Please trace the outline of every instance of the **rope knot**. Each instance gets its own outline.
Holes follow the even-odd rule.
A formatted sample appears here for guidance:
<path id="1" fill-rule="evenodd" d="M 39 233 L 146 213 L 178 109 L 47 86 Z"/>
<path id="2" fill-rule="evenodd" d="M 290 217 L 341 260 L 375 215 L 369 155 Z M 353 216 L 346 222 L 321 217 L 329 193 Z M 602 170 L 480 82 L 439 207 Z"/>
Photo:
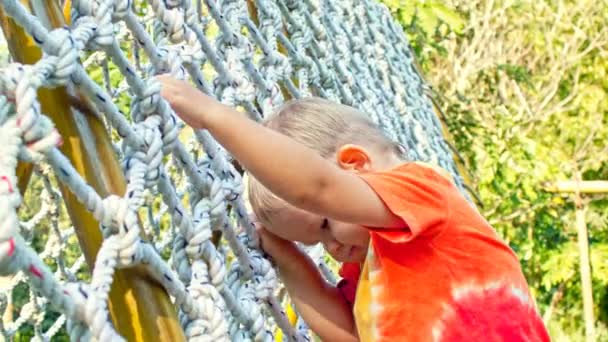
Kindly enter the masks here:
<path id="1" fill-rule="evenodd" d="M 160 7 L 161 6 L 160 2 L 152 1 L 152 6 L 156 7 L 155 10 L 160 17 L 160 21 L 161 21 L 170 41 L 173 43 L 178 43 L 184 40 L 184 36 L 186 35 L 187 28 L 184 21 L 184 16 L 179 10 L 175 9 L 169 9 L 165 8 L 163 12 Z"/>
<path id="2" fill-rule="evenodd" d="M 212 234 L 211 225 L 211 218 L 210 213 L 211 209 L 210 205 L 211 205 L 210 201 L 206 199 L 202 199 L 194 206 L 193 213 L 193 230 L 191 235 L 186 237 L 188 244 L 186 248 L 186 251 L 190 257 L 194 259 L 196 257 L 201 254 L 202 244 L 210 239 Z"/>
<path id="3" fill-rule="evenodd" d="M 44 154 L 62 143 L 62 138 L 53 126 L 52 121 L 45 116 L 40 115 L 39 103 L 34 101 L 31 105 L 31 110 L 21 110 L 22 105 L 18 104 L 18 110 L 24 113 L 22 116 L 17 118 L 18 125 L 21 125 L 22 130 L 22 138 L 24 143 L 21 147 L 19 155 L 20 159 L 27 161 L 41 162 Z"/>
<path id="4" fill-rule="evenodd" d="M 113 3 L 113 9 L 112 20 L 115 22 L 122 20 L 126 17 L 129 12 L 131 8 L 131 0 L 114 0 Z"/>
<path id="5" fill-rule="evenodd" d="M 114 29 L 112 21 L 112 13 L 114 9 L 114 1 L 92 0 L 93 1 L 77 0 L 72 0 L 72 19 L 74 23 L 77 23 L 85 17 L 93 17 L 96 26 L 92 28 L 92 39 L 89 43 L 92 49 L 97 49 L 100 47 L 111 45 L 114 41 Z"/>
<path id="6" fill-rule="evenodd" d="M 185 44 L 182 45 L 182 50 L 181 54 L 183 57 L 184 63 L 187 63 L 195 65 L 199 65 L 203 64 L 206 57 L 197 36 L 194 34 L 188 34 L 185 41 Z"/>
<path id="7" fill-rule="evenodd" d="M 145 166 L 145 174 L 146 186 L 152 186 L 158 180 L 160 176 L 163 154 L 163 140 L 158 125 L 159 120 L 157 116 L 151 116 L 146 119 L 146 121 L 135 124 L 134 129 L 137 134 L 142 137 L 143 145 L 139 146 L 139 150 L 132 153 L 132 158 L 135 158 Z M 130 169 L 129 165 L 127 163 L 127 169 Z"/>
<path id="8" fill-rule="evenodd" d="M 177 123 L 176 119 L 175 114 L 171 113 L 168 120 L 164 120 L 162 124 L 161 130 L 162 144 L 163 142 L 162 150 L 165 155 L 171 152 L 174 148 L 178 141 L 179 136 L 180 128 Z"/>
<path id="9" fill-rule="evenodd" d="M 171 74 L 175 78 L 182 80 L 186 78 L 186 72 L 182 64 L 188 62 L 188 56 L 184 56 L 175 48 L 159 48 L 159 53 L 162 57 L 160 59 L 160 63 L 154 66 L 154 71 L 156 74 L 167 73 Z"/>
<path id="10" fill-rule="evenodd" d="M 49 32 L 49 39 L 46 40 L 43 45 L 47 55 L 51 55 L 57 59 L 52 75 L 47 75 L 47 82 L 52 85 L 56 85 L 65 84 L 68 80 L 70 76 L 79 66 L 78 60 L 79 56 L 75 43 L 68 28 L 59 28 Z"/>
<path id="11" fill-rule="evenodd" d="M 190 293 L 197 299 L 198 304 L 204 308 L 200 312 L 199 317 L 188 319 L 182 316 L 182 320 L 188 321 L 184 324 L 186 334 L 188 338 L 218 340 L 228 340 L 228 331 L 226 321 L 224 317 L 225 308 L 223 304 L 223 299 L 219 293 L 217 288 L 210 283 L 208 266 L 202 260 L 196 260 L 192 266 L 192 280 L 188 288 Z"/>
<path id="12" fill-rule="evenodd" d="M 157 112 L 158 112 L 161 99 L 160 93 L 161 89 L 161 84 L 154 78 L 150 78 L 145 81 L 141 94 L 139 94 L 133 99 L 132 106 L 133 117 L 135 121 L 141 121 L 147 117 Z"/>
<path id="13" fill-rule="evenodd" d="M 118 231 L 129 230 L 125 225 L 125 218 L 129 209 L 129 203 L 123 198 L 116 195 L 110 195 L 102 200 L 102 215 L 96 216 L 102 226 L 102 230 L 109 233 Z"/>
<path id="14" fill-rule="evenodd" d="M 210 215 L 215 218 L 220 217 L 225 213 L 226 209 L 226 201 L 225 203 L 226 193 L 225 184 L 224 180 L 219 177 L 211 172 L 211 170 L 207 170 L 207 175 L 211 180 L 211 185 L 209 193 L 207 199 L 209 201 Z M 216 221 L 212 223 L 217 227 L 223 223 Z"/>
<path id="15" fill-rule="evenodd" d="M 169 9 L 179 8 L 182 4 L 183 0 L 164 0 L 165 6 Z"/>

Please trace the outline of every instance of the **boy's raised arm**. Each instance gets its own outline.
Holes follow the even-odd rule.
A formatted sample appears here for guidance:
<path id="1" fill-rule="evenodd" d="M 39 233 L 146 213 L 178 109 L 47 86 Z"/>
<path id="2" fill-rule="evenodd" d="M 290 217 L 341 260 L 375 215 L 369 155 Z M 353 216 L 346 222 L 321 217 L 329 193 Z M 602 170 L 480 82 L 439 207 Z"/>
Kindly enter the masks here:
<path id="1" fill-rule="evenodd" d="M 385 205 L 365 182 L 354 174 L 345 171 L 323 158 L 316 152 L 277 132 L 260 125 L 243 114 L 220 103 L 199 91 L 188 83 L 170 77 L 162 76 L 158 78 L 162 83 L 162 95 L 185 122 L 197 129 L 206 129 L 251 173 L 265 186 L 280 197 L 296 207 L 338 220 L 376 227 L 389 227 L 398 226 L 401 221 L 387 209 Z"/>

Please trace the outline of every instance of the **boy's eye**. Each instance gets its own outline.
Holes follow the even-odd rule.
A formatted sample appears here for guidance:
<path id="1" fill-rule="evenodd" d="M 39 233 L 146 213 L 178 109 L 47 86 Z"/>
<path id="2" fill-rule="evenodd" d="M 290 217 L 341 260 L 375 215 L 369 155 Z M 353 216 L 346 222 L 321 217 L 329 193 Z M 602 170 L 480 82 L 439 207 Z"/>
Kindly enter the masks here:
<path id="1" fill-rule="evenodd" d="M 327 229 L 328 227 L 328 225 L 329 223 L 327 218 L 325 218 L 322 223 L 321 228 L 323 229 Z"/>

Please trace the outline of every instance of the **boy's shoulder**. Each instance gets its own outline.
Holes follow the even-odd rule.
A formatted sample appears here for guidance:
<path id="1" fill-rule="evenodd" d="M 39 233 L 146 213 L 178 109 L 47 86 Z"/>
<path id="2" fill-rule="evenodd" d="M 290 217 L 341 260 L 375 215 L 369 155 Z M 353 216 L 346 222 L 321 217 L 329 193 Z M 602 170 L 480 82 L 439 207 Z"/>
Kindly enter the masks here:
<path id="1" fill-rule="evenodd" d="M 401 171 L 399 170 L 406 171 L 419 170 L 430 171 L 434 174 L 438 175 L 442 178 L 452 183 L 454 182 L 452 175 L 446 170 L 436 165 L 429 163 L 418 161 L 409 161 L 411 162 L 406 162 L 400 165 L 393 170 L 397 171 Z"/>

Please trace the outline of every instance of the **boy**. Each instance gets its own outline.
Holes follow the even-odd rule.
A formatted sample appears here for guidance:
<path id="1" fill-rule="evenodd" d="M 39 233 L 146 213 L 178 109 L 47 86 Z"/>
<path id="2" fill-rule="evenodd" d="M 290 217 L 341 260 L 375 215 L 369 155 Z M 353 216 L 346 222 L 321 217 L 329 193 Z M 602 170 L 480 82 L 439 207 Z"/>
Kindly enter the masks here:
<path id="1" fill-rule="evenodd" d="M 360 340 L 367 341 L 449 341 L 472 340 L 497 341 L 549 341 L 548 336 L 531 299 L 517 258 L 442 172 L 422 164 L 406 162 L 400 147 L 389 139 L 361 113 L 352 108 L 320 99 L 306 99 L 288 103 L 262 125 L 202 94 L 187 83 L 166 77 L 160 77 L 163 87 L 162 94 L 181 118 L 195 128 L 208 130 L 251 174 L 250 199 L 261 226 L 262 247 L 276 262 L 282 278 L 299 312 L 312 330 L 324 340 L 335 341 Z M 336 289 L 325 282 L 312 262 L 288 239 L 309 242 L 321 242 L 332 257 L 345 264 L 342 270 L 346 283 Z"/>

